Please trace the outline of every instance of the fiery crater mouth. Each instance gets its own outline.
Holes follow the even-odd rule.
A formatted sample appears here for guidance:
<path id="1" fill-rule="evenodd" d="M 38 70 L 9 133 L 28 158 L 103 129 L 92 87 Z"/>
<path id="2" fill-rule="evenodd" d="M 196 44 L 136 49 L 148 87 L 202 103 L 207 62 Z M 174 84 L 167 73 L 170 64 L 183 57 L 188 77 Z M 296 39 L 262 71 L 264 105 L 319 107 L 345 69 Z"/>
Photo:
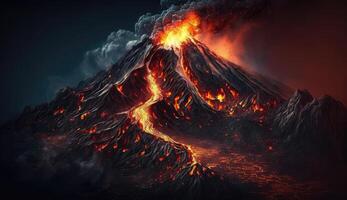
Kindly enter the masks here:
<path id="1" fill-rule="evenodd" d="M 166 49 L 174 49 L 179 61 L 175 68 L 181 68 L 182 73 L 178 73 L 187 83 L 191 84 L 191 89 L 197 92 L 197 96 L 208 106 L 215 111 L 221 111 L 228 114 L 230 116 L 234 115 L 235 110 L 237 106 L 242 104 L 245 108 L 242 101 L 238 102 L 239 93 L 230 85 L 226 82 L 216 88 L 205 88 L 205 86 L 199 83 L 199 79 L 192 70 L 193 68 L 187 60 L 185 50 L 189 44 L 195 45 L 200 54 L 204 55 L 202 48 L 194 38 L 199 33 L 200 19 L 198 15 L 192 12 L 186 14 L 183 20 L 173 22 L 164 26 L 162 31 L 157 32 L 152 39 L 156 44 L 161 46 Z M 164 69 L 165 68 L 163 58 L 159 57 L 159 61 L 150 62 L 146 66 L 146 74 L 147 88 L 151 96 L 144 102 L 132 108 L 129 115 L 133 122 L 137 124 L 143 131 L 167 142 L 183 145 L 192 158 L 192 164 L 196 164 L 197 162 L 193 151 L 190 146 L 176 141 L 165 133 L 156 128 L 153 116 L 152 106 L 167 96 L 166 91 L 162 90 L 162 82 L 159 80 L 165 76 Z M 183 97 L 183 93 L 175 95 L 172 105 L 177 113 L 181 113 L 182 106 L 180 101 Z M 264 111 L 263 107 L 259 103 L 258 105 L 254 96 L 251 104 L 254 112 L 260 111 Z M 185 107 L 189 105 L 192 100 L 192 96 L 189 96 L 184 106 Z M 211 72 L 209 70 L 202 72 L 209 77 Z M 168 92 L 171 95 L 173 91 Z"/>
<path id="2" fill-rule="evenodd" d="M 164 46 L 164 48 L 178 48 L 184 43 L 198 33 L 199 29 L 200 21 L 199 17 L 195 13 L 191 12 L 193 13 L 188 13 L 184 19 L 180 21 L 173 22 L 172 24 L 169 24 L 164 27 L 162 32 L 159 33 L 156 39 L 156 41 L 160 44 Z"/>

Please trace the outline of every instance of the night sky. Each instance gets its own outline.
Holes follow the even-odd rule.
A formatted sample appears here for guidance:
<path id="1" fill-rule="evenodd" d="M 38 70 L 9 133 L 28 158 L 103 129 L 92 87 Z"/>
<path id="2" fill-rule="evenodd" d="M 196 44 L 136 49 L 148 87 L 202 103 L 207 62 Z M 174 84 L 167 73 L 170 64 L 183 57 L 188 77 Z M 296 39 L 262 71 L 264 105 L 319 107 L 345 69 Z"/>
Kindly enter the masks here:
<path id="1" fill-rule="evenodd" d="M 73 86 L 85 78 L 80 67 L 84 56 L 87 51 L 100 47 L 110 33 L 119 29 L 134 30 L 134 25 L 139 17 L 148 12 L 157 13 L 161 11 L 160 0 L 86 1 L 53 0 L 49 1 L 28 0 L 26 1 L 10 1 L 1 4 L 1 71 L 0 75 L 1 107 L 0 123 L 12 118 L 19 114 L 26 105 L 37 105 L 52 99 L 58 88 L 68 85 Z M 308 88 L 313 95 L 318 96 L 329 94 L 347 105 L 347 66 L 347 21 L 345 17 L 347 7 L 343 1 L 335 0 L 278 0 L 277 2 L 290 2 L 283 7 L 272 10 L 270 14 L 251 31 L 245 37 L 245 55 L 248 63 L 261 72 L 285 83 L 293 88 Z"/>
<path id="2" fill-rule="evenodd" d="M 1 96 L 1 109 L 0 122 L 12 118 L 22 110 L 25 105 L 34 105 L 48 101 L 53 98 L 57 85 L 75 85 L 83 78 L 79 68 L 85 52 L 100 46 L 111 32 L 119 29 L 134 30 L 134 25 L 139 17 L 147 12 L 158 12 L 160 8 L 160 0 L 93 1 L 85 0 L 81 1 L 61 0 L 42 1 L 38 0 L 28 0 L 26 1 L 9 1 L 1 5 L 2 34 L 1 39 Z"/>

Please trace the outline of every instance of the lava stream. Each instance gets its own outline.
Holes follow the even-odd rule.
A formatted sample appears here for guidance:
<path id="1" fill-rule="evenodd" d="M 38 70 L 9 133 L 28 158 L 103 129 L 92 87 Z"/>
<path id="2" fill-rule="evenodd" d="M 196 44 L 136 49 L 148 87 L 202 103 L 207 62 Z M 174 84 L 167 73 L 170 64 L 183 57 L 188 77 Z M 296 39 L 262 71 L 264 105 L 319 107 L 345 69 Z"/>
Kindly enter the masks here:
<path id="1" fill-rule="evenodd" d="M 140 124 L 141 128 L 146 132 L 153 135 L 163 139 L 163 140 L 173 142 L 173 141 L 170 137 L 155 129 L 151 120 L 150 107 L 153 104 L 159 101 L 162 97 L 161 93 L 160 88 L 157 84 L 154 77 L 153 76 L 149 70 L 149 72 L 147 78 L 148 83 L 151 94 L 151 96 L 146 102 L 139 106 L 134 109 L 131 113 L 131 117 Z"/>
<path id="2" fill-rule="evenodd" d="M 139 123 L 139 124 L 143 131 L 150 134 L 162 139 L 167 142 L 170 142 L 178 144 L 178 142 L 175 141 L 167 135 L 156 129 L 154 126 L 151 118 L 150 107 L 157 102 L 163 98 L 161 97 L 163 97 L 161 92 L 160 87 L 157 83 L 155 78 L 152 74 L 150 70 L 148 70 L 147 80 L 151 94 L 151 97 L 144 103 L 137 107 L 133 110 L 130 112 L 130 116 L 135 122 Z M 186 144 L 179 143 L 180 144 L 185 146 L 192 157 L 192 165 L 196 163 L 197 163 L 192 150 L 189 145 L 184 145 Z"/>

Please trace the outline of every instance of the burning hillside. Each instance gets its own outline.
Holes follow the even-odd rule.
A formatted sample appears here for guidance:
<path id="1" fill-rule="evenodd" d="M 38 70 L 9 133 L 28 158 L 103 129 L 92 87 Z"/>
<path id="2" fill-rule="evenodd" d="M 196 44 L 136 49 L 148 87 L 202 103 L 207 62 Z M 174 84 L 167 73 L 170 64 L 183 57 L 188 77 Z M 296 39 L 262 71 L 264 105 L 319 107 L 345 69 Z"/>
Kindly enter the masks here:
<path id="1" fill-rule="evenodd" d="M 301 190 L 288 186 L 296 181 L 271 170 L 277 166 L 268 166 L 263 162 L 276 163 L 272 161 L 290 153 L 288 149 L 282 148 L 295 142 L 300 135 L 290 135 L 304 129 L 307 134 L 321 126 L 312 125 L 324 121 L 323 112 L 334 109 L 330 116 L 332 125 L 336 131 L 334 137 L 325 135 L 324 145 L 339 145 L 331 154 L 338 153 L 344 156 L 346 138 L 343 134 L 347 113 L 344 106 L 334 101 L 316 101 L 309 99 L 301 105 L 300 94 L 288 99 L 288 89 L 284 86 L 260 75 L 247 72 L 243 68 L 220 57 L 197 39 L 201 20 L 199 14 L 189 11 L 183 18 L 166 24 L 159 30 L 137 44 L 116 64 L 111 68 L 82 83 L 74 89 L 68 88 L 61 90 L 52 102 L 33 108 L 27 108 L 16 121 L 3 127 L 10 135 L 3 135 L 16 143 L 26 145 L 6 147 L 11 153 L 5 156 L 12 165 L 26 168 L 34 177 L 42 170 L 48 170 L 46 179 L 56 180 L 56 176 L 65 178 L 75 173 L 77 177 L 71 184 L 77 188 L 86 183 L 92 185 L 93 190 L 103 195 L 111 193 L 114 197 L 133 199 L 145 198 L 186 199 L 219 199 L 264 197 L 270 199 L 279 197 L 293 198 L 293 192 L 301 198 L 311 198 L 311 191 Z M 318 148 L 306 136 L 301 147 L 298 143 L 295 150 L 304 152 L 305 144 Z M 255 152 L 259 157 L 254 162 L 241 152 Z M 213 143 L 213 148 L 198 144 L 193 138 Z M 325 126 L 320 128 L 323 135 L 329 130 L 329 126 Z M 267 157 L 275 148 L 276 152 L 273 157 Z M 240 192 L 250 187 L 251 192 Z M 67 191 L 73 194 L 78 191 Z M 312 134 L 312 138 L 320 138 Z M 249 186 L 255 183 L 255 188 Z"/>

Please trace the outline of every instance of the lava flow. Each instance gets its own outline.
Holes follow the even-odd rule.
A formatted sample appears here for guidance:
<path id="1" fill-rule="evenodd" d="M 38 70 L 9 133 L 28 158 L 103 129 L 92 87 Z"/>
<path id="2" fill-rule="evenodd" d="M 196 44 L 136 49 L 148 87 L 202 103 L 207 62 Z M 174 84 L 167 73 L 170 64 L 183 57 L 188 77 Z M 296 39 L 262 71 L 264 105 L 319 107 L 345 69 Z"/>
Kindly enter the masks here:
<path id="1" fill-rule="evenodd" d="M 137 107 L 133 110 L 130 113 L 131 118 L 138 122 L 140 126 L 145 132 L 155 136 L 162 139 L 167 142 L 178 143 L 165 134 L 155 128 L 152 121 L 150 109 L 152 105 L 161 100 L 163 96 L 162 95 L 160 87 L 157 83 L 155 78 L 151 72 L 151 70 L 148 70 L 147 80 L 151 94 L 151 97 L 144 103 Z M 185 146 L 190 154 L 191 154 L 192 160 L 191 165 L 192 165 L 196 164 L 196 160 L 194 156 L 194 154 L 190 147 L 190 146 L 180 143 L 180 144 Z M 194 167 L 193 170 L 194 172 Z"/>
<path id="2" fill-rule="evenodd" d="M 155 79 L 150 70 L 148 70 L 148 74 L 147 79 L 149 87 L 151 93 L 151 97 L 144 103 L 136 108 L 131 112 L 131 117 L 140 124 L 141 128 L 146 132 L 163 139 L 163 140 L 173 142 L 173 141 L 170 137 L 155 129 L 151 120 L 150 106 L 155 103 L 159 101 L 162 97 L 161 93 L 160 88 L 157 84 Z"/>
<path id="3" fill-rule="evenodd" d="M 164 141 L 176 143 L 173 139 L 168 136 L 155 128 L 152 121 L 150 107 L 157 102 L 163 98 L 163 96 L 160 87 L 157 82 L 155 77 L 149 68 L 147 71 L 148 74 L 146 78 L 149 89 L 151 93 L 151 97 L 144 103 L 134 109 L 129 113 L 132 119 L 139 123 L 140 127 L 146 132 L 164 140 Z M 198 31 L 199 20 L 198 16 L 194 13 L 188 13 L 183 21 L 176 22 L 168 25 L 164 27 L 164 31 L 160 33 L 156 37 L 155 41 L 160 45 L 165 48 L 178 48 L 178 49 Z M 192 157 L 192 164 L 196 163 L 194 156 L 194 154 L 191 149 L 188 145 L 184 145 L 188 150 Z"/>

